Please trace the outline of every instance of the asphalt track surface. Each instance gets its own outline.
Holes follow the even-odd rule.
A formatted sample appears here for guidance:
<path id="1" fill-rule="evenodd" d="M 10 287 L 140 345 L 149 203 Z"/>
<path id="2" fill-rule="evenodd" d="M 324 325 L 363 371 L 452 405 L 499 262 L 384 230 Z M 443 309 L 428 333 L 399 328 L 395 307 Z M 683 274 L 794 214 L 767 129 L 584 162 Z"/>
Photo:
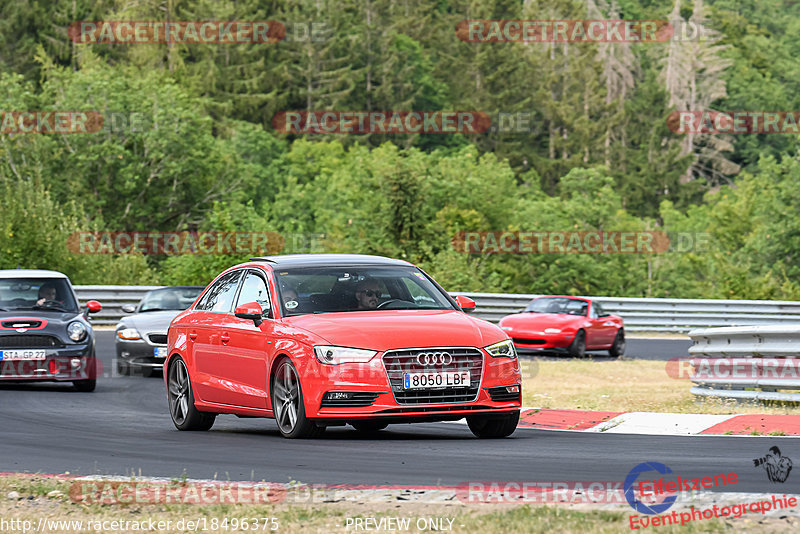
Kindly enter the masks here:
<path id="1" fill-rule="evenodd" d="M 791 476 L 785 485 L 769 483 L 764 469 L 753 466 L 753 459 L 764 456 L 771 445 L 779 445 L 783 455 L 800 462 L 800 440 L 774 437 L 686 437 L 603 434 L 519 429 L 510 439 L 482 441 L 473 437 L 466 425 L 449 423 L 395 425 L 373 437 L 365 437 L 349 427 L 331 428 L 317 440 L 287 440 L 281 437 L 273 420 L 220 416 L 210 432 L 178 432 L 170 421 L 162 378 L 119 377 L 111 375 L 100 378 L 95 393 L 77 393 L 67 384 L 0 385 L 0 472 L 69 473 L 73 475 L 123 475 L 282 482 L 296 481 L 326 484 L 455 485 L 468 481 L 621 481 L 635 465 L 649 460 L 666 464 L 679 476 L 691 478 L 737 472 L 738 483 L 719 490 L 741 492 L 800 492 L 796 479 Z M 113 369 L 112 332 L 100 332 L 98 350 L 107 374 Z M 638 342 L 628 345 L 634 351 Z"/>

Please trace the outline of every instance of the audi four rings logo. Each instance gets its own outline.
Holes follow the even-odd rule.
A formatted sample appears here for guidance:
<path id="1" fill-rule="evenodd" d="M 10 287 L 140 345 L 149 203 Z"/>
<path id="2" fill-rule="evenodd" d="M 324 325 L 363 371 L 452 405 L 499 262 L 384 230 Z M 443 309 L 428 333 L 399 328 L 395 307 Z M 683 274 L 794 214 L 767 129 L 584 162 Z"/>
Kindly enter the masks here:
<path id="1" fill-rule="evenodd" d="M 424 352 L 418 354 L 416 358 L 418 363 L 422 366 L 431 366 L 439 364 L 444 365 L 448 365 L 453 362 L 453 358 L 451 354 L 447 352 Z"/>

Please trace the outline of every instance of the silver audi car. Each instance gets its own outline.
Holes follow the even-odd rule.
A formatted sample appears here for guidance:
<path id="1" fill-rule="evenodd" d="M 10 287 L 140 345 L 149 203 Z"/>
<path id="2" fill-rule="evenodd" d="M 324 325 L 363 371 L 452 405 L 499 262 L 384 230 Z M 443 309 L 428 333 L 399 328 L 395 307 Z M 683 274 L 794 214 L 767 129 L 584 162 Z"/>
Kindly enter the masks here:
<path id="1" fill-rule="evenodd" d="M 182 311 L 188 309 L 205 287 L 199 286 L 179 286 L 161 288 L 147 292 L 137 306 L 129 304 L 122 306 L 122 312 L 134 314 L 123 317 L 117 325 L 115 338 L 117 358 L 116 364 L 118 372 L 123 375 L 139 374 L 149 377 L 162 368 L 167 348 L 167 331 L 172 320 Z"/>

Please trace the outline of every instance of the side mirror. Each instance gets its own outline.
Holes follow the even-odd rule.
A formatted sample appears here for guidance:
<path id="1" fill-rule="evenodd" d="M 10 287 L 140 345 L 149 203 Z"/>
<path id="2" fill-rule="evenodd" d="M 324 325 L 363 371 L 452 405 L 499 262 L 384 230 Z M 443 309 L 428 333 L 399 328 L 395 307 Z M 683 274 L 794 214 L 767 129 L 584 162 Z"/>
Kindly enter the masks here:
<path id="1" fill-rule="evenodd" d="M 476 304 L 474 300 L 468 297 L 459 295 L 454 298 L 458 306 L 466 313 L 472 313 L 476 308 Z"/>
<path id="2" fill-rule="evenodd" d="M 91 300 L 86 303 L 87 307 L 89 313 L 96 313 L 102 310 L 102 306 L 98 301 L 94 300 Z"/>
<path id="3" fill-rule="evenodd" d="M 235 308 L 234 315 L 238 318 L 252 320 L 257 328 L 263 323 L 262 317 L 264 312 L 260 304 L 256 302 L 249 302 Z"/>
<path id="4" fill-rule="evenodd" d="M 132 304 L 125 304 L 121 306 L 121 310 L 125 313 L 134 313 L 136 310 L 136 306 Z"/>

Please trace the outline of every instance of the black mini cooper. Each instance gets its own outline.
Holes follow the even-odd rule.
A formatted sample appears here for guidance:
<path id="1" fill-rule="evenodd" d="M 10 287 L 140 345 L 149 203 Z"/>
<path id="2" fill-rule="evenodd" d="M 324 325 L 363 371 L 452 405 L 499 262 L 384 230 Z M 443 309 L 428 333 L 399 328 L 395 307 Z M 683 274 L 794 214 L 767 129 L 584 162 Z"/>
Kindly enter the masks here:
<path id="1" fill-rule="evenodd" d="M 96 301 L 88 301 L 86 310 L 81 312 L 76 295 L 67 276 L 56 271 L 17 269 L 13 270 L 0 270 L 0 382 L 55 381 L 59 382 L 70 381 L 78 391 L 90 392 L 95 389 L 98 372 L 92 328 L 87 314 L 99 311 L 102 306 Z"/>

